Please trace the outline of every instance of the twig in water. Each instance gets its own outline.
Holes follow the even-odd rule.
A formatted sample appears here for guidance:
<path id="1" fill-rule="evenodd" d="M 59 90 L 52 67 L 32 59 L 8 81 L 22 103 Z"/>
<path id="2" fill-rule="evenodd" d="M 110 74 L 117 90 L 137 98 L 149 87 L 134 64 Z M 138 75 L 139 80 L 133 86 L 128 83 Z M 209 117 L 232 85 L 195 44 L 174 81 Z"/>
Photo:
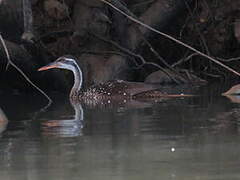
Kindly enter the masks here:
<path id="1" fill-rule="evenodd" d="M 130 15 L 129 15 L 116 7 L 112 4 L 106 0 L 99 0 L 108 5 L 117 11 L 125 16 L 132 21 L 148 29 L 169 39 L 191 50 L 208 59 L 219 65 L 235 74 L 239 76 L 240 76 L 240 73 L 231 68 L 217 60 L 212 57 L 209 56 L 185 43 L 176 39 L 173 37 L 167 34 L 157 30 L 154 28 L 142 22 L 135 18 Z"/>
<path id="2" fill-rule="evenodd" d="M 8 60 L 8 64 L 12 66 L 25 78 L 28 83 L 29 83 L 42 94 L 48 99 L 48 103 L 47 108 L 52 102 L 52 101 L 50 97 L 42 90 L 29 79 L 22 70 L 15 65 L 11 60 L 8 49 L 7 48 L 6 44 L 1 34 L 0 33 L 0 38 L 1 44 L 2 44 Z"/>

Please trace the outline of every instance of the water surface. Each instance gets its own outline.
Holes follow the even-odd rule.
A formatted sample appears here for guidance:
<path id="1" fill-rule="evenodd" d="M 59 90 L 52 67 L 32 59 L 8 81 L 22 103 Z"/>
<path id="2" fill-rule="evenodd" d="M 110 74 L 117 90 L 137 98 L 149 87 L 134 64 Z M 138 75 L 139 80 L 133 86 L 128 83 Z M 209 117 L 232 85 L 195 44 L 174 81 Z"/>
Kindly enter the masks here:
<path id="1" fill-rule="evenodd" d="M 90 107 L 79 104 L 72 106 L 68 99 L 58 95 L 51 95 L 54 99 L 54 104 L 44 112 L 37 112 L 46 102 L 42 97 L 35 95 L 11 95 L 1 94 L 1 107 L 8 119 L 8 123 L 1 123 L 1 132 L 0 147 L 0 178 L 5 180 L 12 179 L 44 179 L 59 180 L 63 179 L 116 180 L 176 179 L 180 180 L 207 179 L 240 179 L 240 153 L 239 120 L 240 104 L 231 102 L 228 98 L 219 96 L 216 90 L 210 91 L 206 88 L 200 96 L 174 99 L 167 99 L 157 102 L 139 102 L 124 106 L 107 108 L 99 107 Z"/>

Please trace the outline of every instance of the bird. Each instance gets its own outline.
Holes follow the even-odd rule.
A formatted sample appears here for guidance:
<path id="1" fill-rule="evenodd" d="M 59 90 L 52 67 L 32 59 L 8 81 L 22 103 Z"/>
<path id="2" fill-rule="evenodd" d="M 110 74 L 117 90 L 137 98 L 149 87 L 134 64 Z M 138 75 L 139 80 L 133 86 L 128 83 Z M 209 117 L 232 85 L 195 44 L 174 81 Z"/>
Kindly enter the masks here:
<path id="1" fill-rule="evenodd" d="M 71 100 L 75 100 L 94 101 L 98 102 L 101 101 L 120 100 L 124 100 L 144 98 L 155 98 L 177 96 L 187 96 L 182 94 L 167 94 L 165 91 L 158 91 L 159 85 L 153 84 L 149 84 L 141 82 L 132 82 L 121 80 L 113 80 L 98 84 L 99 85 L 94 85 L 87 89 L 83 91 L 83 74 L 81 69 L 77 63 L 77 60 L 71 56 L 66 55 L 60 57 L 55 61 L 48 64 L 38 69 L 38 71 L 43 71 L 55 68 L 69 70 L 73 72 L 74 78 L 74 83 L 69 95 Z"/>

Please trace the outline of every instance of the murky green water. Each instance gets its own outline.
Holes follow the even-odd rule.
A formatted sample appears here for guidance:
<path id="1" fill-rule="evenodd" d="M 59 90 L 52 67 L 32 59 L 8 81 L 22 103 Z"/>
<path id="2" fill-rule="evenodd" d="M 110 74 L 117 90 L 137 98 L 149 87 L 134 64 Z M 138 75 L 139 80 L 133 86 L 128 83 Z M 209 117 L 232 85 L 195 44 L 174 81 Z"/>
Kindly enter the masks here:
<path id="1" fill-rule="evenodd" d="M 75 104 L 73 108 L 68 99 L 64 99 L 60 96 L 54 96 L 54 104 L 43 113 L 35 113 L 44 105 L 45 100 L 38 96 L 0 95 L 1 99 L 0 105 L 9 120 L 8 124 L 1 122 L 1 130 L 7 129 L 1 134 L 0 145 L 0 179 L 32 179 L 30 180 L 41 179 L 59 180 L 63 179 L 106 180 L 118 180 L 175 179 L 180 180 L 219 179 L 228 180 L 240 178 L 240 147 L 239 122 L 240 104 L 233 103 L 225 97 L 215 96 L 221 92 L 205 90 L 201 96 L 164 100 L 155 103 L 145 102 L 131 104 L 125 107 L 100 108 L 88 107 Z"/>

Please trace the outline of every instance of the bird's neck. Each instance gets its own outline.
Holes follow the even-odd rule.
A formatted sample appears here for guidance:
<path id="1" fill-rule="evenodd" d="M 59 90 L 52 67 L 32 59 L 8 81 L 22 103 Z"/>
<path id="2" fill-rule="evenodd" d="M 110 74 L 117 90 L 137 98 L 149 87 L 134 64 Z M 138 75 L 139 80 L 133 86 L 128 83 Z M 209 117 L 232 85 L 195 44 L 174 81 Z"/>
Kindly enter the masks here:
<path id="1" fill-rule="evenodd" d="M 82 72 L 80 68 L 77 64 L 74 64 L 74 66 L 72 70 L 72 71 L 74 75 L 74 84 L 72 88 L 70 93 L 70 97 L 72 97 L 73 98 L 78 96 L 82 87 L 83 77 Z"/>

